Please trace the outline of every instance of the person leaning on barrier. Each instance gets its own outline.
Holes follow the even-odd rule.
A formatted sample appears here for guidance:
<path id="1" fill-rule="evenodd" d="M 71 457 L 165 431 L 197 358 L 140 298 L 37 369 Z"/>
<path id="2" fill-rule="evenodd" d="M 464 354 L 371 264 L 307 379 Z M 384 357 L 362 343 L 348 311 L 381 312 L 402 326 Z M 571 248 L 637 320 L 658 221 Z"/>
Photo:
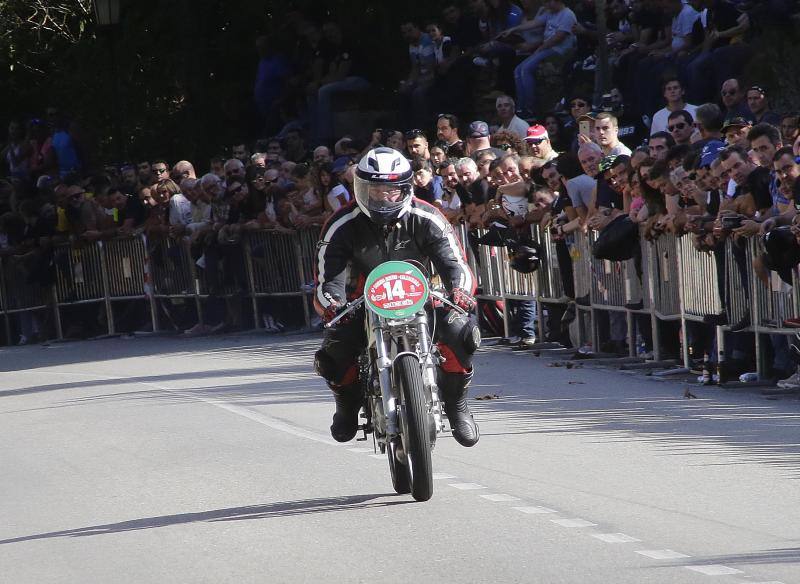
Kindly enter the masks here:
<path id="1" fill-rule="evenodd" d="M 144 231 L 149 239 L 160 239 L 168 236 L 170 227 L 170 209 L 169 202 L 171 197 L 175 194 L 179 192 L 179 187 L 170 179 L 163 179 L 151 189 L 152 202 L 149 211 L 147 219 L 144 224 Z"/>
<path id="2" fill-rule="evenodd" d="M 295 228 L 303 228 L 322 225 L 327 217 L 324 210 L 322 195 L 318 193 L 311 181 L 311 173 L 308 165 L 302 163 L 296 165 L 292 171 L 292 178 L 294 182 L 294 190 L 288 194 L 288 198 L 293 208 L 292 215 L 290 219 Z"/>
<path id="3" fill-rule="evenodd" d="M 455 167 L 457 160 L 452 158 L 446 160 L 440 164 L 437 170 L 438 176 L 442 179 L 443 191 L 440 210 L 451 224 L 458 224 L 462 222 L 464 217 L 462 203 L 457 191 L 459 184 L 459 179 Z"/>
<path id="4" fill-rule="evenodd" d="M 476 227 L 481 225 L 481 218 L 485 210 L 485 205 L 490 198 L 489 185 L 479 172 L 477 163 L 471 158 L 463 157 L 455 161 L 455 170 L 458 176 L 459 183 L 456 188 L 456 192 L 460 199 L 462 205 L 464 217 L 470 227 Z"/>
<path id="5" fill-rule="evenodd" d="M 86 201 L 82 207 L 82 220 L 86 228 L 82 237 L 91 241 L 99 239 L 110 239 L 119 234 L 119 224 L 117 220 L 127 201 L 127 197 L 123 194 L 117 186 L 107 183 L 103 183 L 94 188 L 94 196 L 90 201 Z M 91 203 L 91 212 L 88 208 Z"/>

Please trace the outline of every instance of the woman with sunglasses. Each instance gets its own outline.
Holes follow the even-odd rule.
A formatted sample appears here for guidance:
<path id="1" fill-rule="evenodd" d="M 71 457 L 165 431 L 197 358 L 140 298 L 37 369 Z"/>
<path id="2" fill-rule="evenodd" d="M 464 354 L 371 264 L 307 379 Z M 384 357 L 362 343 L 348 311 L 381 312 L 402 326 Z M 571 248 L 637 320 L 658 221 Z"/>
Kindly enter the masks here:
<path id="1" fill-rule="evenodd" d="M 490 141 L 491 146 L 503 151 L 506 154 L 515 154 L 519 156 L 524 156 L 528 154 L 528 150 L 527 146 L 523 140 L 513 132 L 508 130 L 499 130 L 491 136 Z"/>

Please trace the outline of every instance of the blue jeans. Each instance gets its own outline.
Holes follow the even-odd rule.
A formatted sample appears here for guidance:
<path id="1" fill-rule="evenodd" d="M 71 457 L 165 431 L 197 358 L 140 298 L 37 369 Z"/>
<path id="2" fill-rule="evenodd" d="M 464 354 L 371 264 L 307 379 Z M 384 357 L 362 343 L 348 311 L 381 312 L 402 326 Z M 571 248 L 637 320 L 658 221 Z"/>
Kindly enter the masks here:
<path id="1" fill-rule="evenodd" d="M 535 114 L 536 100 L 535 77 L 538 66 L 545 60 L 558 56 L 560 53 L 552 49 L 544 49 L 528 57 L 517 66 L 514 71 L 514 76 L 516 89 L 517 107 L 525 114 L 529 116 Z"/>
<path id="2" fill-rule="evenodd" d="M 369 82 L 360 77 L 352 76 L 339 81 L 326 84 L 320 87 L 317 94 L 316 107 L 310 108 L 313 117 L 312 122 L 314 130 L 315 145 L 326 143 L 332 141 L 334 130 L 333 123 L 332 104 L 333 96 L 339 93 L 367 90 L 370 86 Z"/>
<path id="3" fill-rule="evenodd" d="M 536 337 L 536 326 L 535 322 L 536 314 L 536 301 L 507 300 L 509 307 L 513 312 L 513 325 L 510 332 L 523 338 L 532 337 Z"/>

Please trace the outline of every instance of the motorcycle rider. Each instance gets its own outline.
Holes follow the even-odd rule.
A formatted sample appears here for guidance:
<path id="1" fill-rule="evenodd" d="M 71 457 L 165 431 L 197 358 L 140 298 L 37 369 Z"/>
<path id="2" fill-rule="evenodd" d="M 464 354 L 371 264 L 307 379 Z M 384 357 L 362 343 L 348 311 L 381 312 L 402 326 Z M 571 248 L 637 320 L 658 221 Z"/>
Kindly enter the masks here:
<path id="1" fill-rule="evenodd" d="M 386 147 L 378 147 L 368 151 L 356 167 L 354 185 L 355 203 L 341 209 L 331 216 L 323 228 L 318 246 L 316 288 L 314 298 L 315 308 L 326 323 L 334 318 L 348 301 L 362 295 L 365 278 L 373 268 L 388 260 L 431 260 L 448 291 L 450 300 L 467 312 L 467 316 L 444 306 L 435 307 L 435 339 L 442 359 L 437 376 L 437 383 L 454 438 L 463 446 L 473 446 L 479 440 L 479 430 L 470 412 L 466 397 L 468 387 L 473 375 L 472 356 L 480 344 L 480 334 L 473 312 L 476 305 L 474 297 L 475 279 L 465 261 L 463 251 L 455 237 L 451 226 L 435 207 L 413 197 L 412 170 L 408 160 L 396 150 Z M 315 356 L 315 371 L 327 381 L 334 394 L 336 408 L 330 430 L 334 439 L 340 442 L 351 441 L 358 429 L 358 413 L 362 404 L 362 391 L 358 382 L 358 356 L 366 345 L 362 311 L 326 330 L 322 346 Z"/>

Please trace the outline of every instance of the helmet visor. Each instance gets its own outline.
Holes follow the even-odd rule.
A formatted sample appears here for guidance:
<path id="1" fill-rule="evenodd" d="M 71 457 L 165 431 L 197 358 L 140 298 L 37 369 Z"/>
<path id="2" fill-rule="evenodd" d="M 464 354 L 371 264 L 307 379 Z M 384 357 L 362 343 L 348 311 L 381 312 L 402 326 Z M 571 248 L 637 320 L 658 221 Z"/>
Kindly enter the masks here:
<path id="1" fill-rule="evenodd" d="M 389 213 L 398 212 L 403 206 L 410 194 L 410 186 L 407 182 L 403 184 L 393 183 L 378 183 L 366 181 L 356 176 L 354 183 L 356 197 L 361 205 L 367 208 L 370 212 L 374 212 L 379 215 Z"/>
<path id="2" fill-rule="evenodd" d="M 385 184 L 378 183 L 368 185 L 368 196 L 371 207 L 376 208 L 383 206 L 392 207 L 399 204 L 402 204 L 404 196 L 403 190 L 401 189 L 400 185 L 387 183 Z"/>

